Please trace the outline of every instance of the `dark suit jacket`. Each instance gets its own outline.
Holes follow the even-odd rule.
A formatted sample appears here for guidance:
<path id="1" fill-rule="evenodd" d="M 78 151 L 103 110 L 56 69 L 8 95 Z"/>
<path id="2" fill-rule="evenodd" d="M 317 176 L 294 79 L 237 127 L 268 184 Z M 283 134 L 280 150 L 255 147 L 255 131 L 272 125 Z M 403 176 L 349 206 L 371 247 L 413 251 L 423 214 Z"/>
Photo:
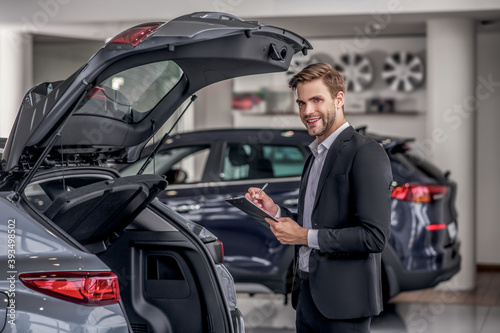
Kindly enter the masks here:
<path id="1" fill-rule="evenodd" d="M 309 276 L 312 298 L 321 313 L 330 319 L 342 319 L 357 318 L 376 315 L 382 311 L 381 270 L 381 254 L 389 237 L 391 209 L 390 201 L 392 174 L 388 157 L 380 144 L 358 133 L 350 125 L 337 138 L 329 149 L 320 177 L 312 218 L 313 229 L 319 229 L 319 250 L 313 250 L 310 255 Z M 302 213 L 309 170 L 313 160 L 312 155 L 305 164 L 300 188 L 298 214 L 294 214 L 282 207 L 282 216 L 289 216 L 302 225 Z M 297 274 L 294 278 L 294 288 L 292 296 L 292 303 L 295 308 L 300 285 Z"/>

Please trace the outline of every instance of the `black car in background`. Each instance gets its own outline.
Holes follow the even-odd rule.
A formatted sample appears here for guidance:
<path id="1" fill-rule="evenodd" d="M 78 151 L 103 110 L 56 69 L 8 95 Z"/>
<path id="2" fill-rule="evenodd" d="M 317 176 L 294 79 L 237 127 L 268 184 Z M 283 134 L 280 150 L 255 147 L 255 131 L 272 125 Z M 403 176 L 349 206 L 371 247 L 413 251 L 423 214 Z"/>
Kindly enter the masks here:
<path id="1" fill-rule="evenodd" d="M 158 198 L 189 219 L 201 224 L 216 235 L 224 244 L 225 264 L 235 279 L 239 291 L 256 292 L 263 291 L 288 294 L 293 257 L 293 247 L 280 244 L 269 229 L 225 202 L 226 198 L 243 195 L 249 187 L 269 183 L 266 192 L 279 204 L 293 210 L 297 210 L 299 182 L 304 163 L 310 152 L 308 146 L 314 139 L 304 130 L 248 129 L 228 129 L 198 131 L 173 135 L 163 145 L 144 172 L 166 175 L 169 186 Z M 456 186 L 448 177 L 450 173 L 444 173 L 418 155 L 411 152 L 407 143 L 412 140 L 385 137 L 365 133 L 366 127 L 358 130 L 378 141 L 385 149 L 390 159 L 393 173 L 391 236 L 382 257 L 384 289 L 386 300 L 400 292 L 431 287 L 452 277 L 460 268 L 459 242 L 457 238 L 457 216 L 454 206 Z M 124 167 L 121 171 L 123 175 L 134 175 L 144 163 L 144 158 L 135 164 Z M 146 157 L 153 149 L 148 146 L 142 154 Z"/>

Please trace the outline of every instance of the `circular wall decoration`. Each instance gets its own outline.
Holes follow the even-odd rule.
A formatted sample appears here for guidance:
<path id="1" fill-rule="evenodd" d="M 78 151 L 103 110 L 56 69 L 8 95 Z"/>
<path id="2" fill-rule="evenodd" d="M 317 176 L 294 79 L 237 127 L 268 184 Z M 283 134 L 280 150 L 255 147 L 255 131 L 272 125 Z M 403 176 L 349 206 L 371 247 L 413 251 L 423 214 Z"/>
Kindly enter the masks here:
<path id="1" fill-rule="evenodd" d="M 361 92 L 369 86 L 373 79 L 373 70 L 372 65 L 368 58 L 359 54 L 353 53 L 355 54 L 345 54 L 341 55 L 340 60 L 336 62 L 334 68 L 340 72 L 344 77 L 347 91 Z"/>
<path id="2" fill-rule="evenodd" d="M 305 67 L 311 64 L 316 63 L 322 62 L 327 63 L 331 65 L 333 64 L 333 59 L 328 55 L 323 53 L 319 53 L 305 56 L 298 52 L 292 59 L 289 68 L 286 73 L 287 77 L 287 80 L 290 80 L 295 74 L 299 72 Z"/>
<path id="3" fill-rule="evenodd" d="M 382 77 L 389 86 L 391 90 L 398 91 L 411 92 L 423 82 L 424 76 L 424 67 L 421 58 L 411 53 L 401 51 L 403 52 L 397 52 L 386 58 L 382 73 Z"/>

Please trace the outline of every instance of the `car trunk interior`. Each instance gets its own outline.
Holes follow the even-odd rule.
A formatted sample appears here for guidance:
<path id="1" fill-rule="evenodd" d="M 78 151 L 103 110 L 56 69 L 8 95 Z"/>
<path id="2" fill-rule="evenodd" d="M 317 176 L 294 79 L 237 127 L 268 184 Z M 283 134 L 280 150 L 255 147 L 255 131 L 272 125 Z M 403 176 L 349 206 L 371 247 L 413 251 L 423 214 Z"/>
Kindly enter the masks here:
<path id="1" fill-rule="evenodd" d="M 221 309 L 223 302 L 219 294 L 215 293 L 215 274 L 211 274 L 207 267 L 207 259 L 200 254 L 199 248 L 181 232 L 175 229 L 155 212 L 148 209 L 141 213 L 136 219 L 106 251 L 98 255 L 119 277 L 123 302 L 134 332 L 220 332 L 228 330 Z"/>
<path id="2" fill-rule="evenodd" d="M 102 180 L 68 190 L 68 182 L 62 187 L 60 179 L 41 183 L 40 186 L 50 198 L 51 202 L 43 212 L 48 218 L 91 252 L 97 255 L 118 276 L 120 288 L 121 303 L 124 308 L 134 332 L 217 332 L 230 330 L 228 321 L 223 312 L 225 302 L 218 286 L 215 271 L 211 271 L 208 260 L 198 242 L 193 240 L 190 234 L 173 225 L 161 207 L 152 207 L 151 203 L 159 192 L 166 188 L 167 183 L 162 177 L 155 175 L 139 175 L 127 177 Z"/>

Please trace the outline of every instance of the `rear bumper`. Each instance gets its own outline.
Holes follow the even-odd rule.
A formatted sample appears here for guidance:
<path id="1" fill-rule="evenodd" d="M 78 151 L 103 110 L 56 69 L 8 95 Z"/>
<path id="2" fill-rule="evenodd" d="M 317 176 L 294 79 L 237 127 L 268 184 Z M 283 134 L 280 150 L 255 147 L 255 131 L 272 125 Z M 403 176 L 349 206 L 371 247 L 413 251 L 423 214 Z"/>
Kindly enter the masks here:
<path id="1" fill-rule="evenodd" d="M 400 291 L 405 291 L 416 290 L 421 289 L 430 288 L 435 287 L 438 283 L 449 280 L 453 276 L 459 271 L 461 267 L 460 263 L 462 258 L 458 255 L 453 265 L 434 271 L 408 271 L 402 274 L 400 282 Z"/>
<path id="2" fill-rule="evenodd" d="M 384 267 L 389 285 L 389 296 L 392 297 L 400 292 L 431 288 L 441 282 L 449 280 L 453 276 L 460 271 L 461 265 L 461 257 L 459 253 L 460 243 L 457 242 L 448 249 L 445 259 L 441 268 L 433 270 L 407 270 L 403 268 L 396 255 L 393 249 L 389 247 L 384 251 L 383 256 Z"/>

